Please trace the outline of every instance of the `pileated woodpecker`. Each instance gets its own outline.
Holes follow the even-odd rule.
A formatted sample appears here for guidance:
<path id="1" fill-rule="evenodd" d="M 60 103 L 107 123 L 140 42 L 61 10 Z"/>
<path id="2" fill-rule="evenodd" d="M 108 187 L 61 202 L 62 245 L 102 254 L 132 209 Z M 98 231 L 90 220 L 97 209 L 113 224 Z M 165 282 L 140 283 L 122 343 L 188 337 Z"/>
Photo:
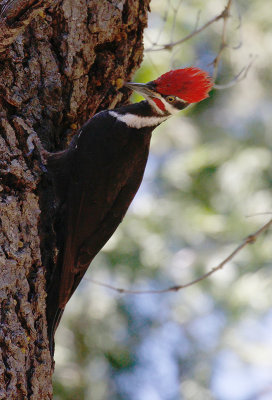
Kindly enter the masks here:
<path id="1" fill-rule="evenodd" d="M 206 98 L 212 86 L 211 80 L 203 70 L 192 67 L 167 72 L 155 80 L 145 84 L 137 83 L 125 83 L 126 87 L 139 93 L 147 100 L 110 110 L 102 111 L 95 115 L 83 125 L 67 150 L 56 153 L 47 153 L 47 166 L 52 175 L 59 204 L 58 219 L 56 231 L 59 250 L 57 263 L 48 292 L 47 307 L 48 330 L 51 352 L 54 346 L 54 334 L 66 305 L 80 282 L 92 260 L 112 235 L 121 222 L 141 183 L 147 161 L 152 131 L 160 124 L 190 104 L 198 102 Z"/>

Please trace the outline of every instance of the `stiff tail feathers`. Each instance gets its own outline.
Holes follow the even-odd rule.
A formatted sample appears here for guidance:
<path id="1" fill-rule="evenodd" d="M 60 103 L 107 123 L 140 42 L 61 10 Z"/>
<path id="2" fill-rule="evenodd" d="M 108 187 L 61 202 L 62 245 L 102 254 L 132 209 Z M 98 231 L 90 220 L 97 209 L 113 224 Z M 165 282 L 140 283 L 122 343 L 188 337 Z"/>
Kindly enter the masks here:
<path id="1" fill-rule="evenodd" d="M 64 311 L 64 307 L 60 307 L 60 303 L 59 294 L 61 282 L 62 262 L 62 257 L 59 257 L 57 264 L 50 279 L 47 291 L 47 305 L 46 309 L 47 317 L 47 325 L 49 344 L 50 351 L 52 358 L 54 355 L 55 345 L 54 338 L 56 330 L 60 322 L 62 315 Z M 60 251 L 59 255 L 62 253 Z"/>
<path id="2" fill-rule="evenodd" d="M 54 338 L 56 330 L 59 324 L 59 323 L 64 311 L 64 309 L 58 308 L 55 312 L 55 314 L 51 320 L 49 321 L 48 322 L 48 333 L 49 347 L 50 353 L 52 357 L 54 356 L 55 346 L 55 342 Z"/>

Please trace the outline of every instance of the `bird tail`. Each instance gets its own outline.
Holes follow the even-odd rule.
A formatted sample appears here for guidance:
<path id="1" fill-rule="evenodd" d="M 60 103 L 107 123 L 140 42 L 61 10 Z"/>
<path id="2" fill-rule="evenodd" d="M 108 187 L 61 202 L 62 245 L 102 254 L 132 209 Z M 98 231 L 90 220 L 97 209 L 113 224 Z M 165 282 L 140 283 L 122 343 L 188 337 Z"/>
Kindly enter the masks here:
<path id="1" fill-rule="evenodd" d="M 54 314 L 52 313 L 51 312 L 49 317 L 48 313 L 49 315 L 49 312 L 47 312 L 48 330 L 49 347 L 50 353 L 52 357 L 54 356 L 55 346 L 55 342 L 54 338 L 56 330 L 58 326 L 64 311 L 65 310 L 61 308 L 57 308 L 54 312 Z"/>
<path id="2" fill-rule="evenodd" d="M 51 277 L 51 279 L 47 291 L 46 309 L 47 317 L 47 325 L 49 344 L 50 352 L 52 357 L 54 356 L 54 352 L 55 346 L 54 338 L 56 330 L 60 322 L 62 315 L 64 311 L 64 307 L 61 307 L 59 296 L 60 285 L 61 281 L 61 276 L 60 259 Z"/>

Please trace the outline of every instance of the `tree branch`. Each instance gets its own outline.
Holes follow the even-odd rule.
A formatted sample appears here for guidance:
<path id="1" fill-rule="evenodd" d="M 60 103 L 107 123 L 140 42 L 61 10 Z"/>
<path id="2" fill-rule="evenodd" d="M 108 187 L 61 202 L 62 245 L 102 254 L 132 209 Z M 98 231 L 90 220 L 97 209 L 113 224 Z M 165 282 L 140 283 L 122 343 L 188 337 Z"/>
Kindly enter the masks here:
<path id="1" fill-rule="evenodd" d="M 215 22 L 223 18 L 225 22 L 229 15 L 229 9 L 231 5 L 232 1 L 233 0 L 228 0 L 227 6 L 225 8 L 221 13 L 210 20 L 203 25 L 199 28 L 194 29 L 192 32 L 183 38 L 178 40 L 174 42 L 170 42 L 165 44 L 159 45 L 154 43 L 153 45 L 159 46 L 161 47 L 157 48 L 152 47 L 145 50 L 145 52 L 151 52 L 165 50 L 170 50 L 175 46 L 182 44 L 188 40 L 195 36 L 204 30 L 209 26 Z M 198 22 L 199 16 L 199 15 L 198 15 L 197 20 Z M 197 23 L 196 26 L 198 25 Z"/>
<path id="2" fill-rule="evenodd" d="M 249 63 L 241 69 L 239 73 L 233 77 L 230 81 L 224 84 L 215 84 L 214 83 L 213 88 L 219 90 L 227 89 L 235 85 L 239 82 L 245 79 L 257 56 L 255 55 Z"/>
<path id="3" fill-rule="evenodd" d="M 221 19 L 223 19 L 223 23 L 220 42 L 219 49 L 214 59 L 211 64 L 213 65 L 213 81 L 215 82 L 218 76 L 219 64 L 225 49 L 230 47 L 230 46 L 227 41 L 227 25 L 230 14 L 230 10 L 233 4 L 233 0 L 227 0 L 227 3 L 223 11 L 218 15 L 214 17 L 203 25 L 198 28 L 199 18 L 200 13 L 198 13 L 194 30 L 188 35 L 183 38 L 176 41 L 172 40 L 175 28 L 177 15 L 181 2 L 179 2 L 177 7 L 173 7 L 174 13 L 173 22 L 170 35 L 170 43 L 158 44 L 159 37 L 162 31 L 160 31 L 159 35 L 155 42 L 151 42 L 152 46 L 144 51 L 147 53 L 165 50 L 173 50 L 174 47 L 182 44 L 203 31 L 212 24 Z M 214 84 L 213 88 L 219 90 L 230 88 L 239 82 L 245 79 L 256 57 L 254 57 L 249 63 L 242 68 L 240 72 L 235 75 L 229 82 L 222 84 Z M 241 39 L 238 45 L 231 47 L 234 50 L 240 49 L 242 43 Z M 237 29 L 241 30 L 241 16 L 238 12 L 239 25 L 238 23 Z M 173 63 L 174 53 L 172 53 L 170 65 L 174 69 Z M 166 13 L 164 20 L 168 17 Z"/>
<path id="4" fill-rule="evenodd" d="M 182 289 L 192 286 L 197 283 L 206 279 L 222 268 L 230 261 L 244 248 L 250 244 L 253 244 L 262 233 L 267 230 L 272 224 L 272 218 L 269 221 L 255 232 L 247 236 L 240 245 L 235 248 L 223 261 L 203 275 L 196 279 L 185 284 L 173 286 L 165 289 L 157 290 L 129 290 L 115 287 L 109 284 L 103 283 L 93 279 L 86 279 L 89 281 L 97 285 L 108 288 L 116 292 L 124 294 L 158 294 L 170 292 L 176 292 Z"/>
<path id="5" fill-rule="evenodd" d="M 228 0 L 228 2 L 222 14 L 223 22 L 222 32 L 221 37 L 221 42 L 219 51 L 217 55 L 213 61 L 213 65 L 214 69 L 213 74 L 213 80 L 215 81 L 217 77 L 218 73 L 218 68 L 223 52 L 228 45 L 227 42 L 227 22 L 230 15 L 230 9 L 232 2 L 232 0 Z"/>

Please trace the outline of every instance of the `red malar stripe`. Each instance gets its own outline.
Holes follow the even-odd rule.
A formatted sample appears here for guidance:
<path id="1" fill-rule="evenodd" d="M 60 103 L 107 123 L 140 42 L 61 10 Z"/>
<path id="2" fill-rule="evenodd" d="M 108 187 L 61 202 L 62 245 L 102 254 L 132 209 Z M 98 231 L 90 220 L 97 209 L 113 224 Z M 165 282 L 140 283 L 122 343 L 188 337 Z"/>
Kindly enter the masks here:
<path id="1" fill-rule="evenodd" d="M 163 103 L 160 99 L 156 98 L 152 98 L 152 99 L 156 104 L 162 111 L 165 111 L 165 107 Z"/>

